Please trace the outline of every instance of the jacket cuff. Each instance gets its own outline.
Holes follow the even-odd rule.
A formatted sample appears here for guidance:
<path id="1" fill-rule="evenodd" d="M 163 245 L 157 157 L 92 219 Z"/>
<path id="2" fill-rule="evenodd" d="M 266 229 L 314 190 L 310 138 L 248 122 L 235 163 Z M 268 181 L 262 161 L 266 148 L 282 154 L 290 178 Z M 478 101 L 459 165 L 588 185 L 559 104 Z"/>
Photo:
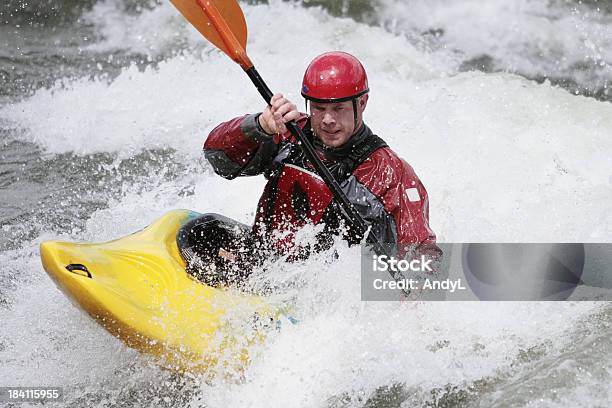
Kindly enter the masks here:
<path id="1" fill-rule="evenodd" d="M 240 124 L 240 128 L 244 135 L 248 138 L 257 142 L 263 142 L 267 141 L 271 139 L 272 135 L 267 134 L 260 125 L 258 119 L 261 113 L 247 115 Z"/>

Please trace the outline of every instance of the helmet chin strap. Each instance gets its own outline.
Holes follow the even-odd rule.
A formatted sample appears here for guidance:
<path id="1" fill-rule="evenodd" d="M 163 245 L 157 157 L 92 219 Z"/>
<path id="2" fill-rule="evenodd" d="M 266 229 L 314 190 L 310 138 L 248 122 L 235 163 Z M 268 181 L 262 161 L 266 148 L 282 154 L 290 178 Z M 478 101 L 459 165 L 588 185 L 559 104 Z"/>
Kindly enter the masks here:
<path id="1" fill-rule="evenodd" d="M 357 98 L 353 98 L 352 101 L 353 112 L 354 120 L 354 126 L 353 135 L 357 132 L 358 128 L 357 130 Z"/>

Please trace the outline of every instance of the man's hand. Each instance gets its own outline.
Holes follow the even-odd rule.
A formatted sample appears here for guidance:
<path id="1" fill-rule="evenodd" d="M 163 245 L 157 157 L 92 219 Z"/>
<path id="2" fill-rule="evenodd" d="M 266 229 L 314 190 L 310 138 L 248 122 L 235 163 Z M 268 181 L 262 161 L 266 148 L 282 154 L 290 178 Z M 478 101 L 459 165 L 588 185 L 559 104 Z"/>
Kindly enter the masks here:
<path id="1" fill-rule="evenodd" d="M 300 115 L 295 105 L 281 94 L 275 94 L 271 100 L 271 105 L 267 107 L 259 117 L 258 120 L 260 125 L 265 132 L 269 134 L 283 133 L 287 131 L 285 124 L 287 122 L 298 119 Z"/>

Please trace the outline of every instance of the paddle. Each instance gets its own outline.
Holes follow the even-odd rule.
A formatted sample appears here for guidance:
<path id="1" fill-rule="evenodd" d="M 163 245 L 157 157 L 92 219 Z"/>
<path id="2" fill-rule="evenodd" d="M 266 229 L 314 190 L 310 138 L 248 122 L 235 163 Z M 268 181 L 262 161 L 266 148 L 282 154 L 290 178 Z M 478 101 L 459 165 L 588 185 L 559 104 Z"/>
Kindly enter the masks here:
<path id="1" fill-rule="evenodd" d="M 266 102 L 270 103 L 273 94 L 259 74 L 246 53 L 247 30 L 246 23 L 242 10 L 235 0 L 170 0 L 173 4 L 194 27 L 205 37 L 242 67 Z M 316 153 L 312 144 L 295 122 L 291 121 L 285 124 L 287 128 L 299 142 L 307 158 L 312 164 L 318 174 L 330 189 L 344 214 L 352 226 L 362 237 L 366 233 L 368 228 L 366 222 L 356 210 L 341 189 L 337 181 L 323 163 Z M 376 253 L 389 255 L 385 247 L 374 234 L 368 234 L 368 242 L 373 245 Z M 390 271 L 392 277 L 397 280 L 401 277 Z"/>

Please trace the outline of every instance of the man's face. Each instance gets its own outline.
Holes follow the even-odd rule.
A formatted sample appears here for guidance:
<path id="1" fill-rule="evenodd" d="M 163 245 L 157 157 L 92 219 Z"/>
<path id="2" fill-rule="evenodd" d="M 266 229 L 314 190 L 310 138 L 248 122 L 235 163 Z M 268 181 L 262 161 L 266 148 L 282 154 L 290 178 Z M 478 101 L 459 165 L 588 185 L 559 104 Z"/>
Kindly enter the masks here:
<path id="1" fill-rule="evenodd" d="M 311 125 L 316 136 L 327 146 L 336 148 L 342 146 L 348 141 L 355 131 L 353 107 L 352 101 L 347 101 L 336 103 L 325 103 L 311 102 Z M 362 119 L 362 114 L 367 104 L 368 94 L 357 99 L 357 128 L 361 127 Z"/>

